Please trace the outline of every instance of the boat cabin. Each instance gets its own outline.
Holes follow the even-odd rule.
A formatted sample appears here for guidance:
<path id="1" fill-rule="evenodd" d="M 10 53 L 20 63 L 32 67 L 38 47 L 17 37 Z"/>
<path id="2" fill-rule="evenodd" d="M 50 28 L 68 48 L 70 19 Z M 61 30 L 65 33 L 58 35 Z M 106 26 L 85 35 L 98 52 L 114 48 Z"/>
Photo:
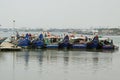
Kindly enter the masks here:
<path id="1" fill-rule="evenodd" d="M 99 38 L 99 43 L 103 45 L 113 45 L 113 40 L 108 38 Z"/>
<path id="2" fill-rule="evenodd" d="M 87 37 L 74 37 L 76 38 L 72 38 L 71 41 L 73 44 L 83 44 L 87 42 Z"/>

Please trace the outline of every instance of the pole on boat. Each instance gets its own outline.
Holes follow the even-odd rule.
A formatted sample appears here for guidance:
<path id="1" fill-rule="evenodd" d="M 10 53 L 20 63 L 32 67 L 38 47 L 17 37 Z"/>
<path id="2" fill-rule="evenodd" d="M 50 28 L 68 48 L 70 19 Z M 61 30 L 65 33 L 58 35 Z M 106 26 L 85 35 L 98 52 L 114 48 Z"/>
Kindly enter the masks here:
<path id="1" fill-rule="evenodd" d="M 15 28 L 15 20 L 13 20 L 13 31 Z"/>

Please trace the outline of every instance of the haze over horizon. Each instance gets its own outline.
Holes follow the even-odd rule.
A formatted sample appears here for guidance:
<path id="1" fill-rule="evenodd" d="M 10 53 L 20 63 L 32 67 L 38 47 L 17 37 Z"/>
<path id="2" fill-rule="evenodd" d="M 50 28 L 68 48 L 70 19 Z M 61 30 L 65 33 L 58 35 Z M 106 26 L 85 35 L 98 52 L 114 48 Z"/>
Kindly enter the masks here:
<path id="1" fill-rule="evenodd" d="M 13 27 L 13 20 L 15 20 L 15 25 L 16 27 L 36 28 L 89 28 L 97 26 L 104 26 L 115 27 L 120 26 L 120 1 L 118 0 L 0 0 L 0 23 L 1 27 Z"/>

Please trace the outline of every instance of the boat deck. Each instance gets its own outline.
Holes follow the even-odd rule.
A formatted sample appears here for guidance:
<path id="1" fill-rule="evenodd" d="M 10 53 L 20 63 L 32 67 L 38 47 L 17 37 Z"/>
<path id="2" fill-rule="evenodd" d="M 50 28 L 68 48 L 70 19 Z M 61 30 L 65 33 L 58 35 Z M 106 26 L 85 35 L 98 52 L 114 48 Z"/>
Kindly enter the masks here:
<path id="1" fill-rule="evenodd" d="M 22 50 L 22 48 L 15 45 L 11 43 L 7 42 L 3 42 L 0 46 L 0 51 L 18 51 Z"/>

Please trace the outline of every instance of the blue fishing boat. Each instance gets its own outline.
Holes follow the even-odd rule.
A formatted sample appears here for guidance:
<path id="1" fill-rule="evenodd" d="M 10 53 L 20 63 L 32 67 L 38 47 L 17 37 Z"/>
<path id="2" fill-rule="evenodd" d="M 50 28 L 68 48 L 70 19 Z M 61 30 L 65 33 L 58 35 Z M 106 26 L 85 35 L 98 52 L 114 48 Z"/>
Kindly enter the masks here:
<path id="1" fill-rule="evenodd" d="M 32 44 L 32 48 L 45 48 L 45 46 L 43 34 L 40 34 L 38 38 L 32 41 L 31 46 Z"/>
<path id="2" fill-rule="evenodd" d="M 31 43 L 30 38 L 30 37 L 27 33 L 26 36 L 23 38 L 18 39 L 18 41 L 17 45 L 21 47 L 25 47 L 23 48 L 29 47 Z"/>
<path id="3" fill-rule="evenodd" d="M 85 36 L 81 37 L 76 37 L 69 40 L 69 38 L 67 34 L 62 41 L 63 42 L 61 42 L 57 44 L 48 44 L 47 43 L 46 48 L 58 49 L 56 48 L 60 49 L 64 48 L 71 49 L 113 49 L 118 48 L 114 45 L 113 45 L 112 41 L 111 43 L 109 42 L 104 42 L 107 41 L 102 39 L 101 41 L 101 38 L 97 37 L 99 36 L 95 36 L 94 38 L 89 38 Z"/>
<path id="4" fill-rule="evenodd" d="M 52 36 L 48 36 L 44 37 L 43 34 L 40 34 L 38 38 L 36 40 L 36 36 L 35 38 L 30 38 L 32 37 L 28 34 L 27 33 L 25 37 L 19 37 L 19 36 L 17 37 L 18 41 L 17 45 L 22 47 L 37 48 L 41 48 L 56 49 L 65 49 L 63 48 L 70 49 L 118 49 L 118 47 L 113 44 L 113 40 L 109 41 L 109 39 L 107 38 L 105 39 L 104 37 L 104 39 L 97 36 L 96 36 L 93 38 L 92 38 L 85 36 L 81 36 L 77 37 L 75 36 L 71 38 L 70 36 L 66 35 L 64 38 L 60 37 Z"/>
<path id="5" fill-rule="evenodd" d="M 111 49 L 109 50 L 113 49 L 117 49 L 120 47 L 118 47 L 113 44 L 113 40 L 112 40 L 109 38 L 100 38 L 97 36 L 96 36 L 92 39 L 93 38 L 82 37 L 74 38 L 73 41 L 72 45 L 72 49 L 100 49 L 98 50 L 103 49 Z"/>
<path id="6" fill-rule="evenodd" d="M 100 47 L 99 44 L 99 40 L 98 36 L 95 36 L 92 40 L 91 42 L 90 40 L 87 44 L 87 49 L 98 49 Z"/>
<path id="7" fill-rule="evenodd" d="M 92 41 L 88 42 L 87 45 L 87 49 L 118 49 L 120 47 L 117 47 L 117 46 L 113 44 L 113 40 L 109 38 L 100 38 L 97 36 L 95 36 Z"/>
<path id="8" fill-rule="evenodd" d="M 70 36 L 66 35 L 63 40 L 63 41 L 58 44 L 58 48 L 60 49 L 65 48 L 70 49 L 72 47 L 72 43 L 71 45 L 69 41 L 69 37 Z"/>
<path id="9" fill-rule="evenodd" d="M 113 40 L 109 38 L 99 38 L 99 44 L 101 47 L 101 49 L 118 49 L 119 47 L 113 44 Z"/>

